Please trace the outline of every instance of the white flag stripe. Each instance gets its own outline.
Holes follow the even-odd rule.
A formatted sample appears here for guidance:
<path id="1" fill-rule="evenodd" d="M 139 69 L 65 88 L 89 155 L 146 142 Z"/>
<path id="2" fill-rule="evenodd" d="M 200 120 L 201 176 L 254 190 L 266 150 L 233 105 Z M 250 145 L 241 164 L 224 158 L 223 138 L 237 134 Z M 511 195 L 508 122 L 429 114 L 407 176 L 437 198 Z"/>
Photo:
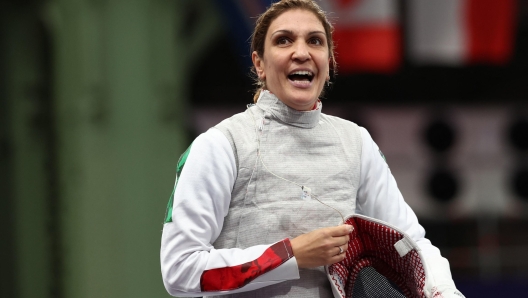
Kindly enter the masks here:
<path id="1" fill-rule="evenodd" d="M 320 3 L 321 7 L 328 12 L 331 19 L 338 18 L 334 20 L 340 26 L 359 25 L 363 26 L 391 24 L 398 20 L 397 1 L 391 0 L 358 0 L 357 3 L 352 4 L 344 9 L 335 1 L 328 0 Z"/>
<path id="2" fill-rule="evenodd" d="M 467 55 L 467 30 L 465 22 L 466 18 L 466 0 L 410 0 L 409 15 L 408 19 L 409 37 L 409 52 L 413 61 L 420 64 L 429 63 L 439 63 L 451 65 L 457 65 L 463 63 Z"/>

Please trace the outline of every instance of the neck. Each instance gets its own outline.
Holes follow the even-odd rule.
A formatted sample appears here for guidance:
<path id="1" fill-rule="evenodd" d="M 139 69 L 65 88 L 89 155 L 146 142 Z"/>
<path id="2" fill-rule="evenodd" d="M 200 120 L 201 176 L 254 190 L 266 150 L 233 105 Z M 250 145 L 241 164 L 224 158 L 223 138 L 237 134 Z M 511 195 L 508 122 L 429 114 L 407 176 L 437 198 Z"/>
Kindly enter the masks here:
<path id="1" fill-rule="evenodd" d="M 272 115 L 276 118 L 283 122 L 293 126 L 305 128 L 312 128 L 318 125 L 322 108 L 322 104 L 319 100 L 315 105 L 315 109 L 304 111 L 299 111 L 288 106 L 281 101 L 273 94 L 268 91 L 262 91 L 257 102 L 258 107 Z"/>

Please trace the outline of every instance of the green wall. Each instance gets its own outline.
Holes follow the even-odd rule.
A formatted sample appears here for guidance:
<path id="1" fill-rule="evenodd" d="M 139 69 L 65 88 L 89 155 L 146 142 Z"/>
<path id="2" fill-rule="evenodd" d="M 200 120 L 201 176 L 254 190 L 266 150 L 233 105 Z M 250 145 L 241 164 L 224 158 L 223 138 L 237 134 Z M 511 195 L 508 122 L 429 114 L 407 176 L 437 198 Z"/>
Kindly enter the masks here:
<path id="1" fill-rule="evenodd" d="M 9 45 L 2 53 L 2 86 L 8 86 L 2 94 L 2 123 L 1 136 L 12 154 L 3 154 L 1 159 L 10 161 L 1 167 L 9 172 L 9 180 L 2 182 L 0 190 L 5 198 L 1 206 L 11 209 L 11 217 L 4 217 L 1 222 L 13 228 L 1 230 L 11 241 L 1 249 L 2 256 L 13 256 L 0 274 L 13 280 L 0 293 L 9 297 L 168 297 L 160 278 L 159 251 L 164 213 L 173 186 L 177 159 L 190 142 L 185 129 L 189 107 L 189 86 L 194 66 L 221 26 L 216 10 L 208 0 L 137 0 L 127 1 L 79 0 L 53 0 L 48 2 L 32 1 L 5 6 L 3 23 L 2 45 Z M 188 10 L 198 8 L 199 14 L 188 28 Z"/>
<path id="2" fill-rule="evenodd" d="M 42 38 L 42 25 L 39 21 L 38 5 L 30 5 L 26 6 L 4 3 L 2 9 L 2 64 L 2 123 L 3 137 L 2 144 L 4 148 L 2 170 L 4 171 L 0 193 L 3 208 L 2 213 L 2 227 L 10 232 L 2 235 L 2 258 L 1 262 L 2 284 L 0 294 L 4 297 L 50 297 L 53 293 L 53 285 L 52 243 L 50 198 L 51 188 L 49 173 L 49 165 L 51 131 L 47 110 L 49 106 L 50 94 L 49 86 L 50 82 L 46 76 L 45 47 Z"/>

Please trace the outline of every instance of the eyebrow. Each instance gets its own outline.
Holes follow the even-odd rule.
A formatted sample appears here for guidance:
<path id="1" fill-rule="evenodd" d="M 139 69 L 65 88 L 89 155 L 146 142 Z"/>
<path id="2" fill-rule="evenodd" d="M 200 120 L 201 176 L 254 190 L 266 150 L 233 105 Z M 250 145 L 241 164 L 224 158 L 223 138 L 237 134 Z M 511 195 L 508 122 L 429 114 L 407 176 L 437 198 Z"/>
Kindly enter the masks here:
<path id="1" fill-rule="evenodd" d="M 280 33 L 284 33 L 293 34 L 293 32 L 292 30 L 280 29 L 282 30 L 278 30 L 272 33 L 271 37 L 272 37 L 276 34 Z M 310 35 L 319 34 L 326 35 L 325 32 L 321 31 L 312 31 L 307 34 Z"/>

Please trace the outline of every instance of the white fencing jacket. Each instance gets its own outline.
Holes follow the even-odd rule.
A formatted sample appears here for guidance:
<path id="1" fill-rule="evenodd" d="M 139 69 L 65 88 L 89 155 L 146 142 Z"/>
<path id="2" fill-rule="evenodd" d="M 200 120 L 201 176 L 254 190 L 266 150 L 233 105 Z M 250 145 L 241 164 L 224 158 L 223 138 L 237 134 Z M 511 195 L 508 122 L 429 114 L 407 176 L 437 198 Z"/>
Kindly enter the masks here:
<path id="1" fill-rule="evenodd" d="M 251 291 L 247 297 L 255 297 L 259 290 L 280 286 L 279 284 L 304 278 L 293 254 L 288 237 L 282 239 L 262 238 L 252 242 L 220 248 L 214 244 L 221 235 L 232 204 L 233 190 L 239 174 L 239 161 L 231 140 L 219 129 L 213 128 L 197 137 L 179 161 L 175 186 L 167 210 L 161 244 L 161 268 L 164 285 L 172 296 L 189 297 L 233 294 Z M 414 239 L 421 249 L 440 287 L 447 289 L 455 289 L 447 261 L 425 236 L 425 232 L 414 213 L 404 200 L 387 163 L 380 150 L 366 130 L 358 127 L 360 159 L 353 162 L 358 164 L 358 185 L 347 212 L 356 213 L 379 219 L 397 227 Z M 279 114 L 285 112 L 289 115 L 293 112 L 272 94 L 264 90 L 257 104 L 246 111 L 246 117 L 252 116 L 254 125 L 248 128 L 253 133 L 266 130 L 260 126 L 272 122 L 284 129 L 294 129 Z M 276 171 L 273 162 L 264 154 L 261 162 L 256 156 L 254 166 L 263 171 L 273 171 L 276 176 L 283 177 L 282 172 Z M 314 113 L 314 126 L 321 126 L 328 118 L 338 124 L 345 120 L 322 114 L 320 102 L 316 111 L 296 113 Z M 283 294 L 288 297 L 297 296 L 305 298 L 331 295 L 330 287 L 323 291 L 317 291 L 318 284 L 307 293 Z M 250 172 L 250 183 L 259 184 L 255 179 L 255 171 Z M 306 231 L 301 230 L 291 233 L 289 239 Z M 314 182 L 310 186 L 315 195 L 318 183 Z M 306 199 L 306 194 L 299 189 L 299 197 Z M 282 181 L 286 187 L 296 188 L 290 183 Z M 250 186 L 239 191 L 251 193 Z M 325 193 L 317 193 L 318 197 L 325 200 Z M 253 229 L 256 237 L 263 231 Z M 338 215 L 332 214 L 334 218 L 341 220 Z M 301 184 L 305 181 L 292 181 Z M 269 240 L 273 242 L 258 243 Z M 270 179 L 281 180 L 276 177 Z"/>

